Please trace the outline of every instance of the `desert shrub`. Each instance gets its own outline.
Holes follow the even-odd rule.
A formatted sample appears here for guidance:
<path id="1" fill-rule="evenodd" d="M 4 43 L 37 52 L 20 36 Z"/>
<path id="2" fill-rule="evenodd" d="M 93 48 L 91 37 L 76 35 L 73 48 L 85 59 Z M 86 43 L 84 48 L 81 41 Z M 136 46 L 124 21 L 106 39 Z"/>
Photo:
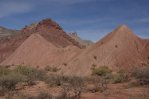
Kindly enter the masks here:
<path id="1" fill-rule="evenodd" d="M 34 82 L 38 80 L 41 81 L 45 81 L 47 77 L 46 72 L 42 71 L 43 70 L 39 70 L 32 68 L 23 66 L 19 66 L 13 69 L 1 68 L 0 69 L 0 96 L 1 94 L 1 93 L 6 93 L 8 91 L 14 90 L 17 84 L 23 82 L 24 82 L 28 85 L 33 85 L 36 83 Z M 2 94 L 3 95 L 5 94 Z"/>
<path id="2" fill-rule="evenodd" d="M 140 83 L 137 81 L 132 81 L 128 83 L 126 87 L 125 85 L 126 88 L 131 88 L 140 86 Z"/>
<path id="3" fill-rule="evenodd" d="M 144 67 L 140 68 L 137 68 L 133 71 L 132 76 L 136 78 L 137 80 L 138 78 L 139 83 L 142 85 L 146 85 L 147 84 L 148 86 L 149 82 L 149 67 Z"/>
<path id="4" fill-rule="evenodd" d="M 113 74 L 111 79 L 112 81 L 112 83 L 121 83 L 125 82 L 129 80 L 128 74 L 126 73 L 121 73 L 123 72 L 119 73 L 121 72 L 114 74 Z"/>
<path id="5" fill-rule="evenodd" d="M 64 81 L 62 82 L 67 83 L 72 87 L 75 88 L 82 88 L 83 87 L 85 82 L 84 83 L 84 78 L 76 76 L 68 76 L 70 77 L 66 76 L 68 77 L 64 77 Z"/>
<path id="6" fill-rule="evenodd" d="M 72 76 L 63 76 L 55 75 L 57 76 L 52 76 L 47 79 L 46 83 L 47 83 L 51 86 L 58 86 L 67 87 L 71 89 L 80 90 L 81 90 L 84 85 L 84 79 L 80 77 Z"/>
<path id="7" fill-rule="evenodd" d="M 33 74 L 31 76 L 32 79 L 37 80 L 44 81 L 45 80 L 47 76 L 46 72 L 45 72 L 42 70 L 33 69 Z"/>
<path id="8" fill-rule="evenodd" d="M 33 72 L 33 68 L 25 66 L 17 66 L 14 70 L 14 71 L 23 75 L 30 76 L 32 75 L 34 71 Z"/>
<path id="9" fill-rule="evenodd" d="M 92 70 L 92 75 L 105 76 L 107 74 L 111 73 L 112 72 L 108 67 L 104 66 L 96 68 L 94 68 Z"/>
<path id="10" fill-rule="evenodd" d="M 72 97 L 74 99 L 80 99 L 80 96 L 82 92 L 83 88 L 85 84 L 85 81 L 83 77 L 75 76 L 70 76 L 66 78 L 68 79 L 66 83 L 69 83 L 71 85 L 67 87 L 69 87 L 72 92 L 73 90 L 74 95 Z M 68 99 L 70 99 L 71 98 L 71 95 L 67 95 Z"/>
<path id="11" fill-rule="evenodd" d="M 6 75 L 10 73 L 12 71 L 10 70 L 9 69 L 4 67 L 0 67 L 0 76 Z"/>
<path id="12" fill-rule="evenodd" d="M 29 81 L 34 80 L 44 80 L 46 76 L 46 73 L 44 71 L 33 68 L 25 66 L 20 66 L 16 67 L 14 71 L 23 75 L 27 76 L 29 80 Z"/>
<path id="13" fill-rule="evenodd" d="M 63 83 L 64 78 L 61 76 L 57 76 L 53 77 L 53 85 L 55 82 L 56 86 L 61 86 Z"/>
<path id="14" fill-rule="evenodd" d="M 63 99 L 79 99 L 80 96 L 84 85 L 84 78 L 76 76 L 62 76 L 62 83 L 61 81 L 62 84 L 61 85 L 64 91 L 62 95 L 60 96 L 66 97 Z"/>
<path id="15" fill-rule="evenodd" d="M 90 83 L 94 85 L 96 87 L 91 91 L 94 92 L 102 92 L 106 90 L 107 88 L 107 83 L 108 83 L 106 78 L 105 77 L 93 76 L 95 77 L 90 78 Z"/>
<path id="16" fill-rule="evenodd" d="M 61 76 L 55 75 L 51 75 L 53 76 L 49 76 L 46 80 L 45 82 L 49 84 L 51 86 L 61 86 L 62 85 L 63 77 Z"/>
<path id="17" fill-rule="evenodd" d="M 4 75 L 0 77 L 0 86 L 2 89 L 1 90 L 5 91 L 10 90 L 14 90 L 17 83 L 26 81 L 27 80 L 25 76 L 15 73 L 12 73 L 8 75 Z"/>
<path id="18" fill-rule="evenodd" d="M 61 68 L 47 66 L 45 68 L 46 71 L 53 72 L 58 72 L 60 69 Z"/>
<path id="19" fill-rule="evenodd" d="M 73 87 L 82 87 L 84 84 L 84 78 L 76 76 L 65 76 L 64 78 L 63 76 L 63 81 L 64 83 L 68 83 Z"/>

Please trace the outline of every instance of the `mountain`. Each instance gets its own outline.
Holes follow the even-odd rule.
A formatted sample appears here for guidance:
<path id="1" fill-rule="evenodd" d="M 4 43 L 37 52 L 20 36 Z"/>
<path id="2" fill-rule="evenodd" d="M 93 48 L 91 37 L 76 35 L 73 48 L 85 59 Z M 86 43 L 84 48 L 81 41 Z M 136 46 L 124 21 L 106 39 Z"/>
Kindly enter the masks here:
<path id="1" fill-rule="evenodd" d="M 0 51 L 8 54 L 10 55 L 4 58 L 7 58 L 0 64 L 3 65 L 27 65 L 40 68 L 44 68 L 45 66 L 50 65 L 48 66 L 60 67 L 63 73 L 67 75 L 76 75 L 83 76 L 90 75 L 92 66 L 98 67 L 103 66 L 107 66 L 114 71 L 125 70 L 130 71 L 135 68 L 139 66 L 144 66 L 149 65 L 149 40 L 145 40 L 140 38 L 136 35 L 134 34 L 132 30 L 127 27 L 126 25 L 122 25 L 118 27 L 102 39 L 90 46 L 85 49 L 80 49 L 79 45 L 75 45 L 80 43 L 74 43 L 70 41 L 76 41 L 70 37 L 68 40 L 69 36 L 64 32 L 63 32 L 62 28 L 57 25 L 56 26 L 54 22 L 49 28 L 50 21 L 45 21 L 45 20 L 40 23 L 25 27 L 22 31 L 23 34 L 19 34 L 15 39 L 11 39 L 7 41 L 10 43 L 0 43 L 4 46 L 0 46 L 0 47 L 4 49 Z M 2 54 L 3 57 L 6 54 Z M 59 31 L 60 32 L 55 32 L 55 31 Z"/>
<path id="2" fill-rule="evenodd" d="M 14 53 L 9 56 L 6 60 L 1 63 L 1 65 L 10 65 L 14 66 L 19 65 L 31 66 L 37 68 L 35 67 L 42 68 L 43 68 L 47 66 L 65 66 L 63 65 L 68 63 L 67 62 L 71 61 L 75 56 L 82 52 L 83 51 L 79 48 L 75 46 L 69 46 L 65 48 L 58 48 L 53 45 L 53 44 L 49 42 L 39 34 L 33 34 L 23 42 L 14 52 Z"/>
<path id="3" fill-rule="evenodd" d="M 69 33 L 70 36 L 77 41 L 82 45 L 85 45 L 83 46 L 87 47 L 93 44 L 93 42 L 89 40 L 84 40 L 79 37 L 76 32 L 72 33 Z"/>
<path id="4" fill-rule="evenodd" d="M 45 19 L 43 20 L 38 23 L 32 24 L 31 26 L 27 26 L 24 28 L 23 28 L 21 32 L 25 35 L 29 37 L 31 35 L 29 34 L 36 33 L 37 33 L 44 37 L 46 39 L 53 44 L 58 47 L 65 47 L 69 45 L 74 45 L 80 48 L 83 48 L 83 46 L 78 43 L 78 42 L 73 39 L 65 32 L 64 31 L 62 28 L 63 27 L 58 26 L 60 25 L 58 24 L 54 21 L 50 19 Z"/>
<path id="5" fill-rule="evenodd" d="M 20 33 L 12 37 L 8 38 L 9 37 L 5 37 L 2 39 L 0 39 L 0 62 L 2 62 L 4 60 L 14 52 L 29 36 L 30 38 L 30 35 L 35 34 L 33 33 L 39 34 L 43 37 L 48 41 L 52 43 L 55 46 L 61 48 L 66 47 L 72 45 L 73 45 L 79 48 L 83 48 L 85 47 L 81 45 L 67 34 L 56 22 L 50 19 L 45 19 L 37 23 L 31 24 L 30 26 L 26 26 L 21 30 L 19 31 Z"/>
<path id="6" fill-rule="evenodd" d="M 78 71 L 74 73 L 80 75 L 88 75 L 91 74 L 91 68 L 93 65 L 97 67 L 103 66 L 107 66 L 113 70 L 117 71 L 123 69 L 131 71 L 132 69 L 133 68 L 137 66 L 141 66 L 149 64 L 149 58 L 146 56 L 148 52 L 145 46 L 147 47 L 146 41 L 138 37 L 125 25 L 121 25 L 102 39 L 92 46 L 87 49 L 72 61 L 69 64 L 70 67 L 68 67 L 69 69 L 71 66 L 71 69 L 65 73 L 68 74 L 72 73 L 72 71 Z M 83 74 L 82 73 L 83 71 Z"/>
<path id="7" fill-rule="evenodd" d="M 7 37 L 12 36 L 20 32 L 17 30 L 8 29 L 0 26 L 0 39 L 4 37 Z"/>

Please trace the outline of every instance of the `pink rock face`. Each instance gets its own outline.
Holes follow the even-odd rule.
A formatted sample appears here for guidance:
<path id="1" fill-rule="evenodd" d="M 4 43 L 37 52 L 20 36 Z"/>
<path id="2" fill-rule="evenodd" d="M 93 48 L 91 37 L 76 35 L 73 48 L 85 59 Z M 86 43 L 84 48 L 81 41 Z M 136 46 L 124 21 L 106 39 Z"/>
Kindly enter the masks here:
<path id="1" fill-rule="evenodd" d="M 1 65 L 20 65 L 31 66 L 35 68 L 38 66 L 38 68 L 43 68 L 47 66 L 60 66 L 64 64 L 64 63 L 66 64 L 71 60 L 77 55 L 81 52 L 81 51 L 82 50 L 75 46 L 69 46 L 65 48 L 58 48 L 51 43 L 49 42 L 45 39 L 39 34 L 32 34 L 29 38 L 22 43 L 14 52 L 14 53 L 9 56 L 6 60 L 1 63 Z"/>
<path id="2" fill-rule="evenodd" d="M 13 53 L 16 49 L 17 48 L 32 34 L 36 33 L 41 35 L 42 36 L 48 41 L 50 42 L 57 47 L 65 47 L 71 45 L 78 46 L 76 47 L 83 48 L 83 46 L 81 45 L 76 41 L 66 34 L 60 26 L 55 22 L 50 19 L 45 19 L 38 23 L 30 25 L 31 26 L 27 26 L 21 30 L 19 31 L 22 32 L 12 37 L 7 39 L 7 38 L 0 40 L 0 62 L 2 62 L 4 60 Z"/>
<path id="3" fill-rule="evenodd" d="M 14 64 L 17 65 L 22 64 L 42 68 L 48 65 L 57 66 L 61 66 L 63 67 L 59 67 L 62 69 L 63 73 L 70 75 L 78 75 L 83 76 L 90 75 L 91 73 L 91 68 L 94 64 L 97 67 L 103 66 L 107 66 L 114 71 L 117 71 L 123 69 L 131 71 L 131 70 L 137 66 L 141 66 L 148 65 L 149 63 L 149 53 L 148 55 L 149 48 L 149 44 L 148 40 L 145 40 L 140 38 L 133 33 L 128 27 L 124 25 L 120 26 L 102 39 L 91 46 L 83 50 L 78 47 L 80 47 L 77 42 L 76 42 L 70 37 L 62 30 L 49 27 L 50 21 L 48 22 L 41 22 L 41 23 L 31 27 L 26 27 L 21 34 L 10 40 L 2 44 L 0 52 L 4 54 L 1 54 L 3 59 L 5 58 L 5 61 L 2 62 L 1 65 L 10 65 Z M 34 31 L 33 33 L 31 32 Z"/>
<path id="4" fill-rule="evenodd" d="M 72 74 L 74 70 L 75 71 L 78 71 L 74 73 L 80 75 L 87 75 L 91 74 L 91 70 L 90 69 L 92 65 L 96 65 L 96 67 L 105 66 L 107 66 L 113 70 L 117 71 L 121 69 L 131 70 L 135 67 L 140 66 L 147 65 L 149 61 L 147 58 L 148 51 L 147 50 L 147 46 L 148 46 L 146 41 L 136 36 L 127 26 L 123 25 L 121 26 L 120 26 L 112 32 L 110 33 L 102 39 L 92 46 L 87 49 L 78 56 L 73 60 L 69 63 L 70 69 L 67 74 Z M 94 58 L 95 56 L 96 58 L 96 59 Z"/>

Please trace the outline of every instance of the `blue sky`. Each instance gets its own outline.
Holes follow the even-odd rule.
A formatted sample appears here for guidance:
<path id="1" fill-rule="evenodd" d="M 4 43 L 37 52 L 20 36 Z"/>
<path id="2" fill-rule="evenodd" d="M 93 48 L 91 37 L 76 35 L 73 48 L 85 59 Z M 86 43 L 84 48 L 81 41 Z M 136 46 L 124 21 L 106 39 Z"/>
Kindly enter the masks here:
<path id="1" fill-rule="evenodd" d="M 2 26 L 13 29 L 20 29 L 29 24 L 40 21 L 44 18 L 51 18 L 57 22 L 63 27 L 66 32 L 77 32 L 79 36 L 80 36 L 85 39 L 89 39 L 94 41 L 98 40 L 111 31 L 119 25 L 124 24 L 128 25 L 136 34 L 144 38 L 149 38 L 149 0 L 0 0 L 0 26 Z"/>

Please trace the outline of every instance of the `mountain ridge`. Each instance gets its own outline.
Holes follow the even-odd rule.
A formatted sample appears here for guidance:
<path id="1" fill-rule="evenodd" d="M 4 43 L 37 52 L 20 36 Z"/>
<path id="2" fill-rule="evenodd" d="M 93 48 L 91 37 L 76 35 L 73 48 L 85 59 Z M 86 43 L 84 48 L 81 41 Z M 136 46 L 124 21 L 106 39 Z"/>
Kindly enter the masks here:
<path id="1" fill-rule="evenodd" d="M 4 60 L 13 53 L 16 49 L 17 48 L 32 34 L 34 34 L 34 33 L 42 35 L 43 37 L 57 47 L 65 47 L 71 45 L 72 45 L 76 46 L 80 48 L 84 48 L 84 46 L 83 46 L 76 41 L 67 34 L 58 24 L 50 19 L 45 19 L 35 24 L 30 25 L 32 26 L 27 26 L 21 30 L 20 29 L 19 33 L 11 37 L 4 37 L 1 39 L 0 40 L 0 62 L 2 62 Z"/>
<path id="2" fill-rule="evenodd" d="M 97 67 L 103 66 L 107 66 L 113 70 L 115 70 L 117 71 L 121 69 L 129 70 L 130 71 L 135 67 L 149 64 L 149 59 L 147 59 L 147 50 L 145 52 L 144 48 L 146 44 L 146 48 L 147 47 L 145 40 L 140 38 L 130 31 L 130 29 L 128 30 L 125 25 L 125 27 L 119 27 L 115 29 L 103 38 L 97 42 L 92 46 L 87 49 L 78 56 L 73 60 L 69 63 L 69 69 L 71 66 L 71 70 L 65 74 L 69 74 L 74 70 L 76 70 L 75 74 L 81 75 L 83 71 L 84 74 L 82 75 L 86 75 L 91 74 L 90 68 L 94 65 Z M 77 67 L 80 66 L 82 67 Z M 78 70 L 76 69 L 79 68 Z"/>

